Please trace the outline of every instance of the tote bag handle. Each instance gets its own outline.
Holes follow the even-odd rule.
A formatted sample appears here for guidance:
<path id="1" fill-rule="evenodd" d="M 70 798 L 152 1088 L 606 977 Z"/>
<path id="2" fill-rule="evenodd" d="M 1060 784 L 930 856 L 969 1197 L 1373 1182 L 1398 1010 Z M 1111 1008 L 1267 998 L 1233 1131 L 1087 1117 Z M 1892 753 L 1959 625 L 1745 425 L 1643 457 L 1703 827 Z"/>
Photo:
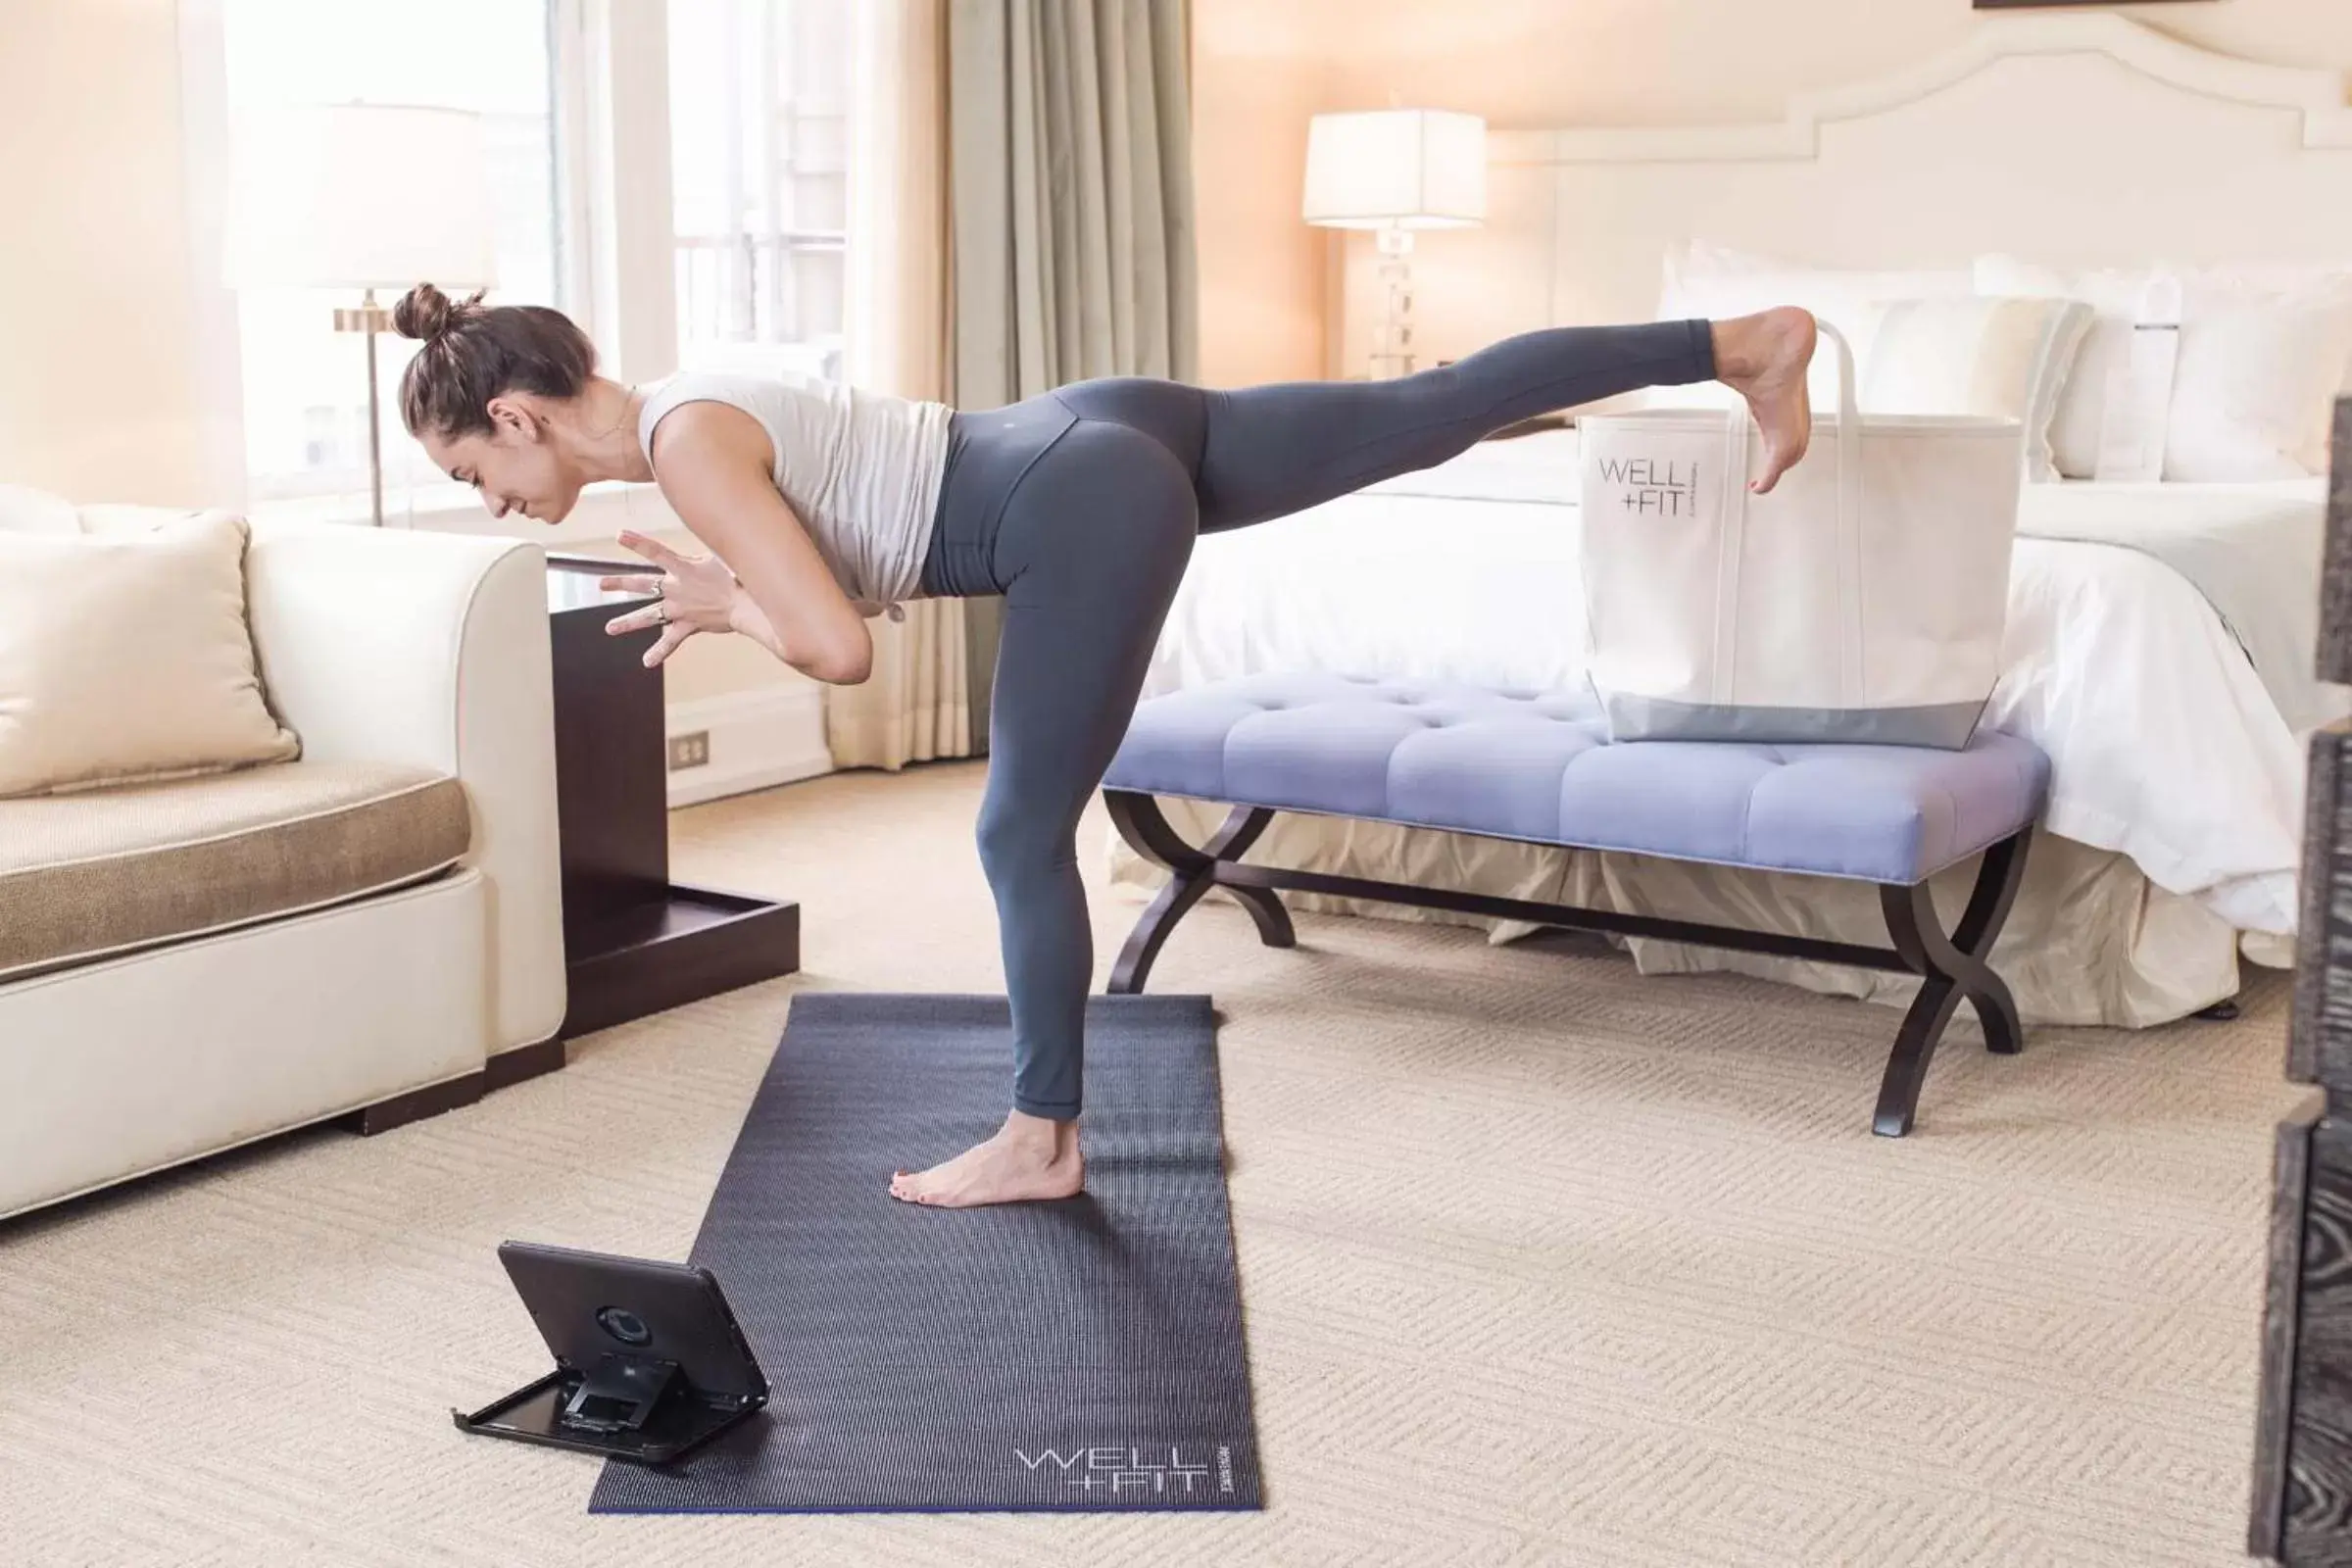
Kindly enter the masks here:
<path id="1" fill-rule="evenodd" d="M 1845 337 L 1827 321 L 1817 321 L 1819 333 L 1835 347 L 1838 361 L 1838 513 L 1840 628 L 1841 704 L 1849 709 L 1860 706 L 1865 691 L 1863 635 L 1862 528 L 1864 466 L 1862 418 L 1858 406 L 1857 374 L 1853 353 Z"/>

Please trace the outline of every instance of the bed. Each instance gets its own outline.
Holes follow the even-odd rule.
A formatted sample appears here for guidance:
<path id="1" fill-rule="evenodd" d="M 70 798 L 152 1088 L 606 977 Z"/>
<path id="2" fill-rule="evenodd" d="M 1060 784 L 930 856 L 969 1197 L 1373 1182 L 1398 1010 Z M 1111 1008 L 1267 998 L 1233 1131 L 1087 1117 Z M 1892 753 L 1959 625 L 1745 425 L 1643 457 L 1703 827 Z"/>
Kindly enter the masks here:
<path id="1" fill-rule="evenodd" d="M 1429 335 L 1468 348 L 1525 323 L 1687 315 L 1676 274 L 1694 238 L 1791 256 L 1861 288 L 1984 292 L 1981 258 L 2026 253 L 2072 267 L 2210 266 L 2314 273 L 2352 261 L 2352 120 L 2332 76 L 2224 61 L 2109 15 L 1989 21 L 1962 52 L 1900 77 L 1797 104 L 1778 126 L 1546 132 L 1498 137 L 1494 229 L 1471 254 L 1442 261 L 1421 286 Z M 1984 722 L 2036 742 L 2053 760 L 2053 799 L 2015 911 L 1993 956 L 2028 1022 L 2143 1026 L 2176 1019 L 2233 995 L 2242 961 L 2284 966 L 2293 952 L 2305 734 L 2352 711 L 2352 696 L 2311 680 L 2325 482 L 2301 460 L 2133 484 L 2051 477 L 2024 487 L 2000 679 Z M 1148 695 L 1272 669 L 1430 676 L 1525 688 L 1579 685 L 1584 662 L 1574 430 L 1490 442 L 1452 463 L 1264 526 L 1202 540 L 1154 654 Z M 1474 841 L 1397 828 L 1281 818 L 1251 858 L 1313 869 L 1866 943 L 1884 934 L 1869 897 L 1800 879 Z M 1730 968 L 1875 1001 L 1906 1001 L 1910 979 L 1636 940 L 1627 945 L 1645 973 Z M 1113 881 L 1148 886 L 1156 874 L 1111 843 Z M 1303 906 L 1401 918 L 1453 918 L 1310 899 Z M 1955 913 L 1966 893 L 1965 868 L 1936 894 Z M 1171 819 L 1198 836 L 1214 824 L 1171 802 Z M 1920 168 L 1934 167 L 1936 201 L 1923 203 Z M 2352 386 L 2352 357 L 2329 372 Z"/>

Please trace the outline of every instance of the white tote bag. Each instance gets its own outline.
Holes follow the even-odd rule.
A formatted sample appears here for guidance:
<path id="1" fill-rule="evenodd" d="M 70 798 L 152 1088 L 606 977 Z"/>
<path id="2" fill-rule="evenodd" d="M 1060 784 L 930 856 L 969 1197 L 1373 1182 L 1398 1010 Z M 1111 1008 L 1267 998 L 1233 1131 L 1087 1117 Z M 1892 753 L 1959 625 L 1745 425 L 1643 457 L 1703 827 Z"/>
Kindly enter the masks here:
<path id="1" fill-rule="evenodd" d="M 1851 348 L 1824 322 L 1821 335 L 1838 354 L 1839 405 L 1834 417 L 1817 417 L 1807 456 L 1761 497 L 1746 488 L 1762 455 L 1761 436 L 1747 411 L 1657 410 L 1582 417 L 1582 572 L 1587 611 L 1589 676 L 1606 710 L 1612 738 L 1889 744 L 1956 749 L 1966 745 L 1996 683 L 2024 466 L 2024 428 L 2015 420 L 1974 416 L 1860 416 Z"/>

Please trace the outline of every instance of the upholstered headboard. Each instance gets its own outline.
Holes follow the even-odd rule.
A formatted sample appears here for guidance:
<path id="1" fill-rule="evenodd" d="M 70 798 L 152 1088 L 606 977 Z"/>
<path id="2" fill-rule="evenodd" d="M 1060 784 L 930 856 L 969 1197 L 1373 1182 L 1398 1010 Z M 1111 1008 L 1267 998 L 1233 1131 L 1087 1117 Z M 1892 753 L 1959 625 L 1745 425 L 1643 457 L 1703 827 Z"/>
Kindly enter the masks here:
<path id="1" fill-rule="evenodd" d="M 1673 245 L 1692 239 L 1827 266 L 1923 267 L 2005 251 L 2032 260 L 2074 265 L 2352 262 L 2352 116 L 2339 73 L 2255 65 L 2196 48 L 2119 16 L 2102 13 L 1987 17 L 1961 49 L 1901 74 L 1792 102 L 1779 122 L 1748 125 L 1497 132 L 1491 137 L 1491 219 L 1484 232 L 1423 247 L 1416 294 L 1424 361 L 1457 354 L 1526 325 L 1648 318 L 1656 308 L 1662 260 Z M 1372 313 L 1367 260 L 1358 250 L 1346 267 L 1343 355 L 1348 366 L 1362 362 Z"/>

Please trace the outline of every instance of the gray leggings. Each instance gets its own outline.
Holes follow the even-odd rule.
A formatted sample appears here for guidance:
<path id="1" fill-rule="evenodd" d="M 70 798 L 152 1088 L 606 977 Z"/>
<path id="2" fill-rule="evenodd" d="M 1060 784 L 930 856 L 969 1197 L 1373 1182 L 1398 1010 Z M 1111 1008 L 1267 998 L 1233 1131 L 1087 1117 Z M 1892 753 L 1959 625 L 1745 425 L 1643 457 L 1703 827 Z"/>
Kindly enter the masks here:
<path id="1" fill-rule="evenodd" d="M 1643 387 L 1711 380 L 1715 373 L 1708 323 L 1679 321 L 1635 326 L 1550 329 L 1514 336 L 1446 367 L 1389 381 L 1293 383 L 1220 392 L 1137 377 L 1081 382 L 996 412 L 957 415 L 922 586 L 931 596 L 1004 595 L 1004 609 L 994 682 L 988 780 L 978 827 L 979 851 L 997 905 L 1015 1047 L 1014 1106 L 1030 1114 L 1066 1120 L 1080 1113 L 1084 1016 L 1095 957 L 1075 849 L 1075 828 L 1121 741 L 1196 537 L 1298 512 L 1389 477 L 1441 464 L 1508 423 Z"/>

